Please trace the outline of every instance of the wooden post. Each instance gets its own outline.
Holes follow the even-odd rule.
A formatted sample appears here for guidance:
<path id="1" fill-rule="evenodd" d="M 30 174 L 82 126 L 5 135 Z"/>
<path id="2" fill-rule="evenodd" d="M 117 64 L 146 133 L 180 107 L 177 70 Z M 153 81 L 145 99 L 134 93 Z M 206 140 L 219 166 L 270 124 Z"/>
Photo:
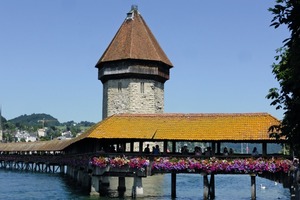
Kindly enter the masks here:
<path id="1" fill-rule="evenodd" d="M 142 181 L 142 177 L 134 176 L 133 179 L 134 179 L 133 183 L 132 194 L 132 198 L 136 198 L 136 197 L 144 195 L 143 194 L 143 188 Z"/>
<path id="2" fill-rule="evenodd" d="M 249 175 L 251 176 L 251 200 L 256 200 L 256 175 L 254 174 Z"/>
<path id="3" fill-rule="evenodd" d="M 219 142 L 217 142 L 217 154 L 221 154 L 221 143 Z"/>
<path id="4" fill-rule="evenodd" d="M 210 179 L 210 185 L 209 183 L 210 187 L 210 189 L 209 190 L 210 192 L 209 196 L 210 194 L 210 199 L 214 199 L 215 197 L 215 174 L 211 174 Z"/>
<path id="5" fill-rule="evenodd" d="M 105 176 L 101 176 L 100 179 L 99 186 L 99 190 L 100 196 L 106 196 L 108 194 L 109 186 L 110 186 L 109 177 Z"/>
<path id="6" fill-rule="evenodd" d="M 216 151 L 216 143 L 214 142 L 212 142 L 212 156 L 214 156 Z"/>
<path id="7" fill-rule="evenodd" d="M 130 142 L 130 151 L 131 153 L 134 152 L 134 142 Z"/>
<path id="8" fill-rule="evenodd" d="M 172 141 L 172 153 L 175 153 L 176 151 L 176 142 L 174 141 Z"/>
<path id="9" fill-rule="evenodd" d="M 165 141 L 163 143 L 163 154 L 167 154 L 167 151 L 168 143 L 169 142 Z"/>
<path id="10" fill-rule="evenodd" d="M 61 174 L 65 174 L 65 165 L 60 165 L 60 172 Z"/>
<path id="11" fill-rule="evenodd" d="M 209 198 L 209 183 L 208 178 L 206 173 L 204 176 L 203 174 L 203 198 L 204 200 L 208 200 Z"/>
<path id="12" fill-rule="evenodd" d="M 139 153 L 143 153 L 143 141 L 140 141 L 139 144 Z"/>
<path id="13" fill-rule="evenodd" d="M 118 189 L 119 197 L 124 197 L 124 194 L 126 190 L 125 179 L 125 177 L 118 177 Z"/>
<path id="14" fill-rule="evenodd" d="M 264 142 L 262 144 L 262 156 L 266 156 L 267 154 L 267 144 L 268 143 Z"/>
<path id="15" fill-rule="evenodd" d="M 91 184 L 90 195 L 96 195 L 94 196 L 98 195 L 98 196 L 100 195 L 99 191 L 100 185 L 100 178 L 97 176 L 92 176 L 91 179 Z"/>
<path id="16" fill-rule="evenodd" d="M 176 173 L 172 172 L 171 175 L 171 198 L 176 198 Z"/>

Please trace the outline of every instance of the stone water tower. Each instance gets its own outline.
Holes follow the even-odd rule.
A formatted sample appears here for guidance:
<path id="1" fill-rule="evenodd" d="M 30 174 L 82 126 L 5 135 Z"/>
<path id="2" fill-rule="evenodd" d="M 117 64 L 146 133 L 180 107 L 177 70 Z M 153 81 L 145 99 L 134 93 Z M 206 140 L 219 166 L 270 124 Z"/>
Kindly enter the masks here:
<path id="1" fill-rule="evenodd" d="M 103 84 L 103 108 L 102 119 L 118 113 L 139 113 L 143 114 L 164 113 L 164 84 L 169 78 L 169 74 L 172 64 L 162 49 L 142 17 L 138 11 L 137 6 L 133 6 L 111 42 L 97 63 L 95 68 L 98 68 L 98 78 Z"/>

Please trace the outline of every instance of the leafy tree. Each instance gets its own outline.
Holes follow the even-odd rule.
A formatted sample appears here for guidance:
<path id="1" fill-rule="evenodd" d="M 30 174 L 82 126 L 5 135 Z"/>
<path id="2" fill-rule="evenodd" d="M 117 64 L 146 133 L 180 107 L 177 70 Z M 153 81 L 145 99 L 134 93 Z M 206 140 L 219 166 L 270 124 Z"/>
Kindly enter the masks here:
<path id="1" fill-rule="evenodd" d="M 50 140 L 61 136 L 61 133 L 65 131 L 71 131 L 72 135 L 75 137 L 77 133 L 84 131 L 96 123 L 84 121 L 77 123 L 72 120 L 64 123 L 60 123 L 57 119 L 48 114 L 36 114 L 34 113 L 30 115 L 25 114 L 10 120 L 6 120 L 3 116 L 2 119 L 3 137 L 3 141 L 8 142 L 15 141 L 15 135 L 18 130 L 26 131 L 30 133 L 37 133 L 38 129 L 47 127 L 47 133 L 45 137 L 38 138 L 42 141 Z"/>
<path id="2" fill-rule="evenodd" d="M 14 131 L 16 128 L 15 124 L 12 123 L 7 121 L 8 122 L 6 122 L 3 124 L 1 125 L 4 127 L 1 127 L 5 130 Z"/>
<path id="3" fill-rule="evenodd" d="M 271 88 L 267 97 L 268 99 L 272 99 L 271 105 L 276 106 L 276 109 L 284 109 L 284 117 L 279 126 L 274 126 L 270 128 L 274 133 L 270 135 L 277 138 L 282 137 L 286 137 L 294 151 L 300 152 L 300 0 L 276 0 L 276 5 L 268 10 L 274 15 L 271 26 L 277 28 L 282 25 L 286 25 L 291 34 L 290 38 L 283 41 L 284 45 L 277 50 L 278 55 L 274 57 L 276 61 L 272 66 L 275 77 L 279 83 L 280 88 Z"/>
<path id="4" fill-rule="evenodd" d="M 94 125 L 95 125 L 95 123 L 86 121 L 80 121 L 82 122 L 78 123 L 78 125 L 86 127 L 90 127 Z"/>
<path id="5" fill-rule="evenodd" d="M 74 120 L 62 123 L 62 125 L 69 127 L 75 125 L 73 124 L 77 124 L 73 121 Z"/>
<path id="6" fill-rule="evenodd" d="M 9 120 L 12 123 L 19 124 L 19 126 L 27 127 L 30 126 L 34 126 L 42 128 L 46 126 L 57 126 L 60 124 L 58 120 L 50 115 L 42 113 L 43 114 L 36 114 L 34 113 L 30 115 L 22 115 L 13 119 Z"/>
<path id="7" fill-rule="evenodd" d="M 3 141 L 6 142 L 13 142 L 15 140 L 13 134 L 9 132 L 4 132 L 3 137 Z"/>
<path id="8" fill-rule="evenodd" d="M 47 137 L 44 139 L 49 140 L 59 137 L 61 134 L 59 130 L 59 128 L 58 130 L 55 126 L 51 126 L 47 131 Z"/>

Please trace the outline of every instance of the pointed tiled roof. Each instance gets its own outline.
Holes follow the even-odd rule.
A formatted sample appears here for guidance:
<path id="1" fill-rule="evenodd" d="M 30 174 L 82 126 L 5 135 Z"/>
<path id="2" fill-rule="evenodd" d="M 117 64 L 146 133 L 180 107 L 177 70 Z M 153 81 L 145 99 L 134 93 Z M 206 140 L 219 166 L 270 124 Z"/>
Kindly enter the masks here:
<path id="1" fill-rule="evenodd" d="M 154 61 L 161 62 L 170 67 L 174 67 L 162 49 L 149 28 L 138 11 L 137 6 L 133 6 L 130 12 L 128 13 L 126 18 L 106 50 L 96 65 L 96 67 L 101 68 L 102 63 L 107 62 L 123 60 L 129 59 L 140 60 Z"/>

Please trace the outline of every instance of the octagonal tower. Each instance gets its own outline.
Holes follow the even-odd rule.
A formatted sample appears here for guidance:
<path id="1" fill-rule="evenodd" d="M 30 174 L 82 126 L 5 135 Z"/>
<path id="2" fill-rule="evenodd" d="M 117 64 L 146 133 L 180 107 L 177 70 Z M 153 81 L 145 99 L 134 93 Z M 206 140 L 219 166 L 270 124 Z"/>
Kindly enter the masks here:
<path id="1" fill-rule="evenodd" d="M 162 49 L 149 28 L 138 11 L 137 6 L 133 6 L 111 42 L 101 57 L 96 65 L 98 69 L 98 78 L 103 84 L 103 108 L 102 119 L 117 113 L 139 113 L 143 114 L 156 113 L 163 113 L 164 109 L 164 84 L 169 78 L 169 74 L 170 70 L 173 66 Z"/>

